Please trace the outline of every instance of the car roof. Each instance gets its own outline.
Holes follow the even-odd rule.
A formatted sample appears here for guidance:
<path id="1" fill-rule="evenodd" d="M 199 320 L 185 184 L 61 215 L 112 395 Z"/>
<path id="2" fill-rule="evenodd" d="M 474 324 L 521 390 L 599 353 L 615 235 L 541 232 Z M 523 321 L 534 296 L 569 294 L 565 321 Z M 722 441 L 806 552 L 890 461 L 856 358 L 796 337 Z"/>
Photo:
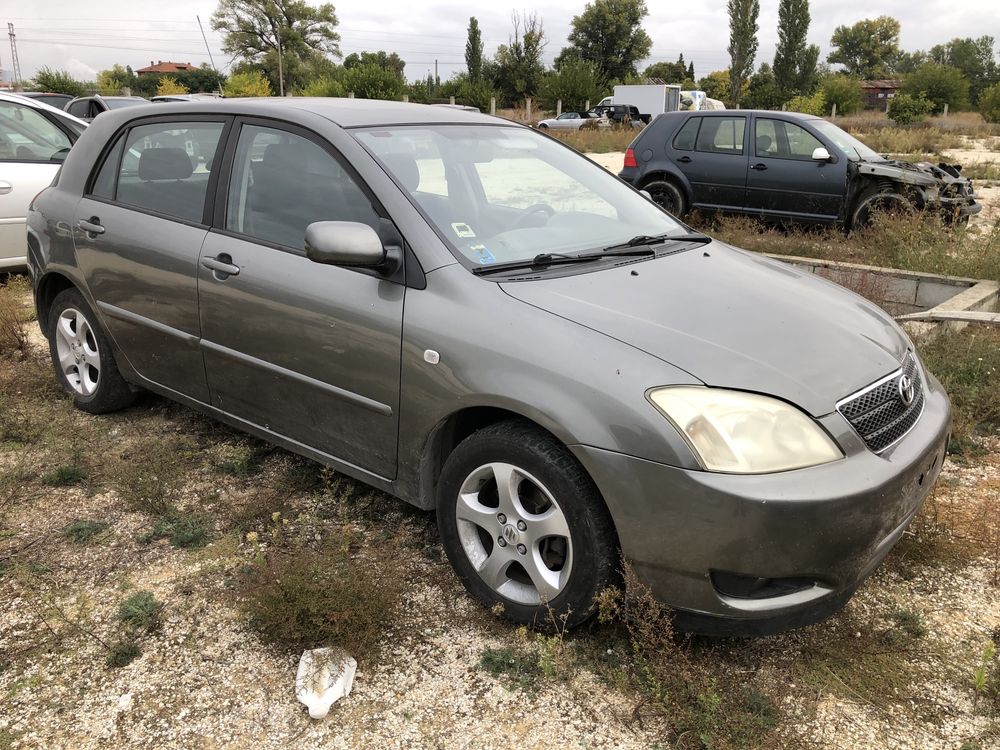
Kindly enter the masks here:
<path id="1" fill-rule="evenodd" d="M 738 115 L 742 116 L 755 115 L 761 115 L 769 117 L 779 116 L 792 120 L 809 120 L 822 119 L 816 116 L 808 114 L 788 111 L 772 110 L 727 109 L 725 110 L 696 110 L 672 112 L 668 112 L 660 116 L 727 116 Z"/>
<path id="2" fill-rule="evenodd" d="M 64 110 L 50 105 L 38 100 L 37 98 L 21 96 L 20 94 L 9 94 L 4 92 L 0 92 L 0 101 L 6 101 L 15 103 L 41 110 L 52 112 L 65 119 L 72 121 L 77 124 L 87 127 L 88 123 L 68 113 Z"/>
<path id="3" fill-rule="evenodd" d="M 315 97 L 269 97 L 265 98 L 241 98 L 191 102 L 163 102 L 158 105 L 158 112 L 171 114 L 188 112 L 200 114 L 211 113 L 275 116 L 277 110 L 295 110 L 315 113 L 345 128 L 359 127 L 428 124 L 476 124 L 513 125 L 510 121 L 484 114 L 450 107 L 380 100 Z"/>

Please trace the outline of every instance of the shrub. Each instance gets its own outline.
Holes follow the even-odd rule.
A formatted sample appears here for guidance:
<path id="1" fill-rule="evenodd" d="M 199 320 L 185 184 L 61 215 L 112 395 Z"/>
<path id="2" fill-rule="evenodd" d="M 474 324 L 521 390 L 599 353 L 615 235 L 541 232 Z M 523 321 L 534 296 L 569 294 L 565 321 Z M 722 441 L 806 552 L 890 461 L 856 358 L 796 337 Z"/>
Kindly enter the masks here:
<path id="1" fill-rule="evenodd" d="M 368 99 L 380 99 L 389 100 L 401 98 L 404 88 L 403 82 L 395 72 L 374 64 L 364 64 L 344 70 L 343 79 L 343 85 L 347 92 L 353 92 L 357 98 Z"/>
<path id="2" fill-rule="evenodd" d="M 330 76 L 322 76 L 313 80 L 303 88 L 298 90 L 296 94 L 301 96 L 318 97 L 344 97 L 347 92 L 342 83 Z"/>
<path id="3" fill-rule="evenodd" d="M 87 91 L 87 85 L 73 78 L 71 74 L 64 70 L 57 70 L 44 66 L 37 71 L 34 80 L 34 87 L 42 92 L 61 93 L 77 97 L 85 95 Z"/>
<path id="4" fill-rule="evenodd" d="M 898 93 L 891 101 L 889 106 L 888 117 L 899 125 L 907 125 L 925 117 L 934 110 L 934 104 L 922 95 L 915 97 L 905 93 Z"/>
<path id="5" fill-rule="evenodd" d="M 78 544 L 84 544 L 108 528 L 109 524 L 107 522 L 82 519 L 78 519 L 67 525 L 63 530 L 63 535 L 72 541 Z"/>
<path id="6" fill-rule="evenodd" d="M 116 618 L 129 630 L 135 633 L 140 632 L 151 632 L 159 628 L 162 606 L 150 591 L 139 591 L 121 602 Z"/>
<path id="7" fill-rule="evenodd" d="M 68 486 L 80 484 L 87 476 L 85 469 L 75 463 L 63 465 L 58 467 L 51 472 L 45 475 L 42 479 L 43 483 L 49 486 Z"/>
<path id="8" fill-rule="evenodd" d="M 1000 123 L 1000 82 L 984 90 L 980 96 L 979 103 L 979 110 L 982 115 L 988 122 L 995 123 Z"/>
<path id="9" fill-rule="evenodd" d="M 255 71 L 237 72 L 230 75 L 224 86 L 224 95 L 229 98 L 248 97 L 268 97 L 273 95 L 270 84 L 262 71 L 254 70 Z"/>
<path id="10" fill-rule="evenodd" d="M 932 102 L 932 112 L 941 113 L 946 103 L 952 112 L 969 106 L 969 82 L 958 68 L 931 62 L 925 64 L 906 77 L 899 93 L 908 95 L 914 98 L 923 98 Z M 890 108 L 894 108 L 895 100 Z"/>
<path id="11" fill-rule="evenodd" d="M 147 543 L 160 539 L 168 539 L 172 546 L 179 548 L 201 548 L 208 542 L 208 533 L 204 520 L 200 517 L 195 515 L 172 510 L 165 516 L 158 519 L 151 530 L 142 537 L 140 541 Z"/>
<path id="12" fill-rule="evenodd" d="M 131 639 L 123 639 L 112 643 L 109 648 L 107 658 L 107 665 L 112 668 L 120 668 L 126 666 L 140 656 L 142 652 L 141 648 L 135 640 Z"/>
<path id="13" fill-rule="evenodd" d="M 546 74 L 541 83 L 539 90 L 539 101 L 543 108 L 555 112 L 558 100 L 562 101 L 563 111 L 584 111 L 587 101 L 595 103 L 602 98 L 604 85 L 598 72 L 591 63 L 579 59 L 563 63 L 560 69 Z"/>
<path id="14" fill-rule="evenodd" d="M 189 89 L 174 78 L 170 76 L 164 76 L 159 81 L 157 85 L 156 92 L 156 96 L 177 95 L 189 93 Z"/>
<path id="15" fill-rule="evenodd" d="M 30 313 L 23 301 L 30 292 L 30 286 L 27 278 L 12 278 L 0 290 L 0 356 L 13 355 L 22 358 L 28 353 L 29 343 L 26 325 L 30 319 Z"/>
<path id="16" fill-rule="evenodd" d="M 823 116 L 827 109 L 825 96 L 822 89 L 810 96 L 800 95 L 793 98 L 787 102 L 786 107 L 787 111 L 796 112 L 817 116 Z"/>
<path id="17" fill-rule="evenodd" d="M 845 75 L 832 75 L 823 79 L 820 88 L 823 94 L 824 100 L 823 108 L 829 111 L 835 103 L 838 115 L 848 115 L 861 110 L 863 103 L 863 97 L 861 83 L 858 79 Z"/>

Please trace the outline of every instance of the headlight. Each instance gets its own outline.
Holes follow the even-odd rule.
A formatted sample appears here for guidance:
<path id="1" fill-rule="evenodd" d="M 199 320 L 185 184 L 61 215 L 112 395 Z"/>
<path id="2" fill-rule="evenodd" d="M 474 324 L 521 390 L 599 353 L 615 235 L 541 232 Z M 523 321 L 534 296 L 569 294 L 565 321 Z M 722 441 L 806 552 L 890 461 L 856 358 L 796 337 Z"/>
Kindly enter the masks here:
<path id="1" fill-rule="evenodd" d="M 939 200 L 940 196 L 940 191 L 938 187 L 927 187 L 924 189 L 925 199 L 925 203 L 935 203 Z"/>
<path id="2" fill-rule="evenodd" d="M 745 474 L 776 472 L 823 464 L 843 457 L 842 452 L 824 431 L 806 414 L 780 400 L 756 394 L 712 388 L 687 386 L 659 388 L 648 392 L 648 398 L 677 428 L 685 438 L 704 468 L 710 471 Z"/>

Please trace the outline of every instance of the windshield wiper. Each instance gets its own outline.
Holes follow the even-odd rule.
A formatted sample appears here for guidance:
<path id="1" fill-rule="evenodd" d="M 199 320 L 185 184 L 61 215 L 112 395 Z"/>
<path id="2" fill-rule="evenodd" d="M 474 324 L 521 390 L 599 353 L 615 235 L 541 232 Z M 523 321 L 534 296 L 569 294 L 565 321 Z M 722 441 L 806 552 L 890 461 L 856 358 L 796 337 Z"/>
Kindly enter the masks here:
<path id="1" fill-rule="evenodd" d="M 611 257 L 639 257 L 655 255 L 655 251 L 651 248 L 635 248 L 627 246 L 606 249 L 598 252 L 575 255 L 556 253 L 542 253 L 529 260 L 521 260 L 487 265 L 471 269 L 474 274 L 483 275 L 521 269 L 545 268 L 555 265 L 569 264 L 593 261 Z"/>
<path id="2" fill-rule="evenodd" d="M 654 235 L 638 235 L 623 243 L 612 245 L 606 248 L 605 251 L 609 251 L 616 250 L 620 248 L 627 248 L 645 246 L 670 242 L 710 242 L 711 238 L 706 235 L 695 232 L 691 232 L 681 235 L 672 235 L 668 234 Z"/>

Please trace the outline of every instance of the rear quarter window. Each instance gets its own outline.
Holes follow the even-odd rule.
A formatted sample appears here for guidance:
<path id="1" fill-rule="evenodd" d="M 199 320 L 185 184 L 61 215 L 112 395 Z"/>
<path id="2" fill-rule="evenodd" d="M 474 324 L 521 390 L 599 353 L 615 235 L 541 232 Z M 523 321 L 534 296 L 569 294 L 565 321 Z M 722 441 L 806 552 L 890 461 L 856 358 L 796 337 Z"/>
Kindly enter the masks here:
<path id="1" fill-rule="evenodd" d="M 672 144 L 675 150 L 694 151 L 698 130 L 699 124 L 702 118 L 698 117 L 692 117 L 687 120 L 674 137 Z"/>

